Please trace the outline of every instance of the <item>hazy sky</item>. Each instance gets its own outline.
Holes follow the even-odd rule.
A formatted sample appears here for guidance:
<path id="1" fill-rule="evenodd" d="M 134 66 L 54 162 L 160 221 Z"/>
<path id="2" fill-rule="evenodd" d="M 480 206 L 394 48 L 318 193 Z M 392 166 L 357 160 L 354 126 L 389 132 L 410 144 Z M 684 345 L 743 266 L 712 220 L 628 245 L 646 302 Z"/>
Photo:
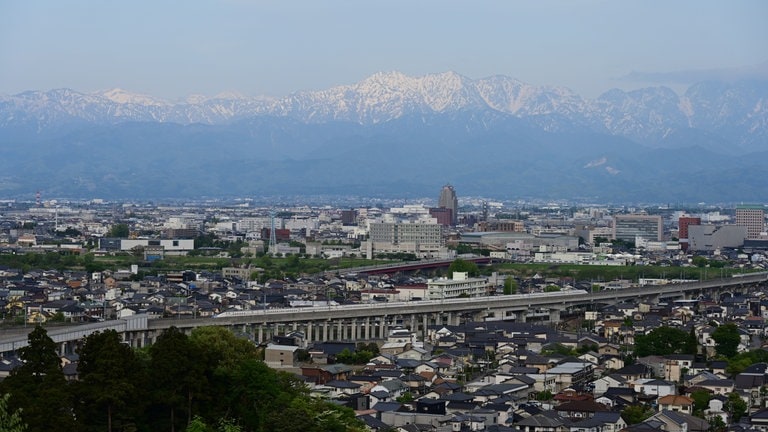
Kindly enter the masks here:
<path id="1" fill-rule="evenodd" d="M 760 65 L 748 70 L 765 73 L 768 68 L 768 1 L 571 0 L 551 1 L 349 0 L 275 1 L 241 0 L 148 1 L 4 0 L 0 1 L 0 94 L 65 87 L 85 91 L 119 88 L 172 99 L 192 94 L 214 95 L 228 90 L 248 95 L 282 96 L 297 90 L 319 89 L 356 82 L 378 71 L 398 71 L 415 76 L 451 70 L 472 78 L 503 74 L 534 84 L 562 85 L 590 98 L 612 87 L 631 88 L 726 73 L 729 69 Z"/>

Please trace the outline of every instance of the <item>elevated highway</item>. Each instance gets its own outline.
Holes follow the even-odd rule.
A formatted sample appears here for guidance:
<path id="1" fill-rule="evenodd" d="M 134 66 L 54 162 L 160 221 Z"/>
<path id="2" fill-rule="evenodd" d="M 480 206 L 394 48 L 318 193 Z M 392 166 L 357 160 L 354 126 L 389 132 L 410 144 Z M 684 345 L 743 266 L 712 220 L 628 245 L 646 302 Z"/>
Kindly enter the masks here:
<path id="1" fill-rule="evenodd" d="M 49 329 L 49 336 L 59 344 L 61 352 L 71 352 L 78 341 L 93 332 L 113 329 L 122 334 L 125 342 L 135 347 L 150 345 L 161 332 L 173 326 L 190 332 L 195 327 L 214 325 L 225 326 L 247 335 L 257 342 L 269 341 L 273 335 L 289 333 L 295 331 L 303 333 L 305 340 L 309 342 L 332 340 L 368 340 L 385 338 L 391 326 L 400 325 L 425 335 L 429 324 L 457 325 L 464 321 L 505 320 L 524 322 L 533 318 L 554 322 L 559 320 L 560 312 L 570 308 L 619 303 L 630 299 L 654 301 L 679 298 L 695 298 L 703 294 L 736 291 L 768 281 L 768 273 L 755 273 L 738 277 L 681 284 L 672 284 L 593 292 L 579 290 L 545 293 L 441 300 L 275 309 L 226 312 L 215 318 L 181 319 L 149 319 L 141 315 L 122 320 Z M 32 328 L 3 333 L 0 337 L 0 353 L 9 353 L 27 344 L 26 335 Z"/>

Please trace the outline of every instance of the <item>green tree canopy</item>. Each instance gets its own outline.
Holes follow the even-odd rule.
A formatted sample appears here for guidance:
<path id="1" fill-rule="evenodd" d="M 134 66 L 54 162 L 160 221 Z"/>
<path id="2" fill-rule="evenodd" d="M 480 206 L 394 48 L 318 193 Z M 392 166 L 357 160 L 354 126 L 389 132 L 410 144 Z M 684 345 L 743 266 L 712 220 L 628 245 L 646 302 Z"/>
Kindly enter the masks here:
<path id="1" fill-rule="evenodd" d="M 127 224 L 123 223 L 119 223 L 112 226 L 109 233 L 109 237 L 126 238 L 130 235 L 130 230 Z"/>
<path id="2" fill-rule="evenodd" d="M 511 276 L 507 276 L 505 279 L 504 283 L 503 294 L 506 295 L 516 294 L 518 290 L 518 284 L 516 280 Z"/>
<path id="3" fill-rule="evenodd" d="M 728 399 L 725 405 L 725 410 L 731 414 L 731 418 L 733 423 L 737 423 L 744 415 L 747 411 L 747 404 L 741 397 L 738 393 L 733 392 L 728 395 Z"/>
<path id="4" fill-rule="evenodd" d="M 358 365 L 367 363 L 374 357 L 379 354 L 379 347 L 374 343 L 358 343 L 354 352 L 350 352 L 350 350 L 346 348 L 336 355 L 336 362 L 341 363 Z"/>
<path id="5" fill-rule="evenodd" d="M 12 371 L 10 375 L 0 385 L 0 393 L 10 393 L 9 408 L 12 412 L 21 409 L 22 420 L 28 425 L 30 432 L 53 432 L 74 430 L 74 420 L 71 409 L 72 400 L 56 349 L 56 345 L 43 327 L 37 326 L 28 336 L 28 345 L 18 350 L 23 364 Z"/>
<path id="6" fill-rule="evenodd" d="M 245 338 L 238 337 L 231 331 L 223 327 L 214 326 L 195 327 L 190 336 L 190 340 L 200 351 L 208 366 L 215 369 L 221 367 L 230 369 L 240 362 L 248 359 L 257 358 L 258 350 L 254 344 Z"/>
<path id="7" fill-rule="evenodd" d="M 0 431 L 7 432 L 26 432 L 28 429 L 27 425 L 23 421 L 21 415 L 21 409 L 10 410 L 8 403 L 8 399 L 10 398 L 10 394 L 4 394 L 0 396 Z"/>
<path id="8" fill-rule="evenodd" d="M 635 352 L 638 357 L 642 357 L 651 355 L 688 354 L 695 354 L 696 344 L 695 336 L 692 341 L 691 336 L 687 331 L 665 326 L 651 330 L 648 334 L 635 337 Z"/>
<path id="9" fill-rule="evenodd" d="M 170 327 L 159 336 L 157 340 L 150 348 L 151 361 L 149 367 L 149 376 L 155 388 L 155 395 L 152 406 L 158 421 L 154 426 L 155 430 L 165 429 L 173 431 L 181 429 L 181 425 L 189 423 L 192 419 L 192 406 L 195 395 L 205 384 L 203 377 L 203 365 L 200 359 L 200 352 L 184 333 L 175 327 Z M 183 413 L 187 415 L 183 417 L 178 413 Z M 167 413 L 167 417 L 160 414 Z"/>
<path id="10" fill-rule="evenodd" d="M 712 396 L 708 390 L 704 389 L 700 389 L 692 392 L 691 397 L 694 403 L 694 414 L 702 416 L 705 409 L 708 409 L 709 402 Z"/>
<path id="11" fill-rule="evenodd" d="M 737 354 L 740 341 L 740 334 L 737 326 L 733 323 L 727 323 L 716 328 L 713 332 L 711 337 L 715 342 L 715 349 L 718 354 L 728 358 L 734 357 Z"/>
<path id="12" fill-rule="evenodd" d="M 630 405 L 622 410 L 621 415 L 622 419 L 629 425 L 640 423 L 651 417 L 655 413 L 652 409 L 643 405 Z"/>
<path id="13" fill-rule="evenodd" d="M 189 337 L 174 327 L 163 332 L 152 346 L 135 351 L 121 342 L 117 333 L 110 331 L 92 334 L 85 339 L 80 350 L 79 384 L 66 384 L 55 346 L 42 327 L 30 333 L 30 345 L 20 351 L 25 363 L 0 383 L 0 431 L 25 432 L 24 423 L 28 423 L 27 432 L 116 431 L 143 431 L 236 432 L 240 431 L 259 432 L 277 431 L 296 432 L 356 432 L 366 430 L 351 409 L 309 396 L 308 387 L 292 374 L 275 371 L 256 358 L 256 350 L 252 343 L 222 328 L 202 328 Z M 359 344 L 358 351 L 378 352 L 376 344 Z"/>
<path id="14" fill-rule="evenodd" d="M 81 420 L 79 430 L 111 431 L 115 428 L 123 430 L 126 426 L 135 424 L 135 414 L 143 405 L 138 395 L 140 382 L 139 373 L 139 364 L 134 352 L 129 346 L 123 344 L 119 334 L 114 329 L 101 332 L 96 332 L 88 336 L 79 350 L 77 393 L 79 402 L 76 406 L 77 417 Z"/>
<path id="15" fill-rule="evenodd" d="M 448 271 L 449 277 L 452 277 L 454 272 L 467 272 L 470 277 L 474 277 L 479 275 L 479 269 L 476 263 L 470 261 L 466 261 L 460 258 L 453 261 L 449 266 Z"/>

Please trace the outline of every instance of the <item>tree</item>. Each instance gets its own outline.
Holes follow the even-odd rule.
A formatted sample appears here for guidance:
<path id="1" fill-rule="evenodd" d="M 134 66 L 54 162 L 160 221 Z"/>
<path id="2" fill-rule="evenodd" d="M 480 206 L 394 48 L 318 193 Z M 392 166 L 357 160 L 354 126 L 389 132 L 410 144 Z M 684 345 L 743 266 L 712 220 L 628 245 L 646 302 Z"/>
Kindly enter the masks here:
<path id="1" fill-rule="evenodd" d="M 708 409 L 710 398 L 711 400 L 711 395 L 709 391 L 704 389 L 700 389 L 692 392 L 691 397 L 694 403 L 694 414 L 699 416 L 703 415 L 704 410 Z"/>
<path id="2" fill-rule="evenodd" d="M 204 385 L 202 364 L 199 360 L 200 354 L 194 345 L 185 334 L 175 327 L 170 327 L 159 336 L 157 340 L 149 349 L 151 355 L 149 374 L 154 391 L 153 409 L 160 412 L 155 413 L 149 412 L 150 419 L 155 417 L 158 422 L 153 429 L 157 430 L 168 429 L 174 432 L 181 423 L 181 419 L 176 416 L 179 411 L 187 414 L 186 424 L 192 421 L 192 407 L 195 395 Z M 169 415 L 167 423 L 161 420 L 165 417 L 160 414 L 164 411 Z"/>
<path id="3" fill-rule="evenodd" d="M 454 272 L 467 272 L 469 276 L 473 277 L 479 275 L 479 270 L 477 264 L 473 262 L 464 260 L 459 258 L 455 260 L 449 265 L 448 272 L 451 278 Z"/>
<path id="4" fill-rule="evenodd" d="M 258 431 L 265 431 L 274 430 L 269 425 L 275 419 L 270 419 L 270 415 L 274 416 L 289 405 L 290 400 L 306 393 L 301 386 L 291 381 L 295 378 L 273 371 L 261 361 L 251 359 L 240 362 L 237 367 L 232 373 L 230 380 L 231 384 L 227 394 L 233 415 L 241 419 L 246 429 Z"/>
<path id="5" fill-rule="evenodd" d="M 378 355 L 379 351 L 378 346 L 374 343 L 367 344 L 363 343 L 358 343 L 354 352 L 352 352 L 346 348 L 336 355 L 336 362 L 347 364 L 367 364 L 374 356 Z"/>
<path id="6" fill-rule="evenodd" d="M 556 292 L 561 291 L 561 288 L 559 286 L 555 285 L 548 285 L 544 288 L 544 292 Z"/>
<path id="7" fill-rule="evenodd" d="M 517 281 L 511 276 L 507 276 L 507 277 L 504 282 L 504 286 L 503 291 L 504 295 L 509 295 L 517 293 L 518 287 Z"/>
<path id="8" fill-rule="evenodd" d="M 72 400 L 56 349 L 56 344 L 47 334 L 46 330 L 38 325 L 28 336 L 28 345 L 18 350 L 23 364 L 12 371 L 10 375 L 0 385 L 0 393 L 10 393 L 9 408 L 14 411 L 20 409 L 23 422 L 27 423 L 30 432 L 53 432 L 74 430 L 74 419 L 72 415 Z"/>
<path id="9" fill-rule="evenodd" d="M 186 426 L 185 432 L 209 432 L 209 428 L 206 424 L 199 416 L 195 416 L 191 422 Z"/>
<path id="10" fill-rule="evenodd" d="M 621 415 L 622 419 L 629 425 L 640 423 L 651 417 L 654 413 L 653 410 L 643 405 L 630 405 L 622 410 Z"/>
<path id="11" fill-rule="evenodd" d="M 696 256 L 692 258 L 692 263 L 696 266 L 700 268 L 701 268 L 705 267 L 708 263 L 708 259 L 706 257 L 700 256 Z"/>
<path id="12" fill-rule="evenodd" d="M 87 337 L 79 351 L 78 376 L 78 392 L 80 403 L 77 407 L 78 416 L 81 420 L 80 430 L 104 430 L 104 425 L 100 423 L 106 419 L 106 430 L 112 432 L 114 423 L 115 416 L 120 420 L 117 424 L 120 428 L 135 421 L 130 411 L 139 408 L 140 402 L 137 397 L 137 389 L 139 364 L 132 349 L 123 343 L 118 333 L 114 329 L 101 332 L 95 332 Z M 81 421 L 86 421 L 87 425 Z"/>
<path id="13" fill-rule="evenodd" d="M 684 354 L 691 354 L 695 355 L 698 354 L 698 343 L 695 330 L 695 326 L 691 326 L 684 350 Z"/>
<path id="14" fill-rule="evenodd" d="M 738 393 L 733 392 L 728 395 L 728 399 L 725 404 L 725 410 L 731 414 L 731 419 L 733 423 L 738 423 L 741 418 L 747 411 L 747 404 L 741 397 Z"/>
<path id="15" fill-rule="evenodd" d="M 112 226 L 109 233 L 109 237 L 126 238 L 130 235 L 130 230 L 127 224 L 123 223 L 119 223 Z"/>
<path id="16" fill-rule="evenodd" d="M 666 355 L 678 353 L 684 353 L 689 354 L 692 346 L 695 350 L 696 344 L 695 335 L 692 342 L 690 333 L 676 328 L 661 326 L 651 331 L 646 335 L 637 336 L 635 340 L 635 352 L 638 357 L 642 357 L 650 355 Z"/>
<path id="17" fill-rule="evenodd" d="M 413 394 L 410 392 L 406 392 L 396 398 L 396 401 L 400 403 L 405 403 L 412 402 L 414 399 Z"/>
<path id="18" fill-rule="evenodd" d="M 711 415 L 707 420 L 710 424 L 709 431 L 716 432 L 721 432 L 726 430 L 727 426 L 720 415 Z"/>
<path id="19" fill-rule="evenodd" d="M 27 432 L 27 424 L 23 422 L 21 415 L 21 409 L 18 408 L 12 411 L 9 409 L 8 402 L 11 395 L 7 393 L 0 396 L 0 431 L 7 432 Z"/>
<path id="20" fill-rule="evenodd" d="M 221 367 L 228 368 L 233 368 L 240 362 L 257 356 L 257 347 L 247 339 L 238 337 L 230 330 L 226 328 L 218 326 L 205 326 L 196 328 L 193 330 L 189 338 L 191 342 L 195 345 L 202 355 L 202 359 L 207 363 L 207 367 L 212 369 Z"/>
<path id="21" fill-rule="evenodd" d="M 733 357 L 737 354 L 740 341 L 740 335 L 738 327 L 733 323 L 729 323 L 717 327 L 713 332 L 711 336 L 715 343 L 715 347 L 717 354 L 729 358 Z"/>
<path id="22" fill-rule="evenodd" d="M 230 419 L 221 419 L 216 428 L 209 427 L 201 417 L 195 416 L 193 420 L 186 426 L 185 432 L 239 432 L 243 430 Z"/>
<path id="23" fill-rule="evenodd" d="M 576 354 L 574 349 L 559 343 L 554 343 L 556 344 L 548 345 L 540 351 L 544 354 L 558 354 L 566 356 L 570 356 Z"/>

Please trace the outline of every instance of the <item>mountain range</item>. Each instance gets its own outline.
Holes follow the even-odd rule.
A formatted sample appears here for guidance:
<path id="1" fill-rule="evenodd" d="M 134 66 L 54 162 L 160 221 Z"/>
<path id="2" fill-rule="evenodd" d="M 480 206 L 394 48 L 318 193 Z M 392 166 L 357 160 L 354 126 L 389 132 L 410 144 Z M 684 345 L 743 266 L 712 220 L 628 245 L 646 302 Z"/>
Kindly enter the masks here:
<path id="1" fill-rule="evenodd" d="M 502 75 L 474 80 L 452 72 L 415 77 L 390 72 L 375 74 L 358 83 L 317 91 L 303 91 L 280 98 L 221 95 L 214 97 L 193 96 L 174 102 L 117 89 L 87 94 L 68 89 L 33 91 L 0 97 L 0 197 L 24 197 L 42 189 L 47 196 L 155 199 L 167 197 L 306 195 L 328 194 L 399 197 L 433 196 L 444 183 L 451 182 L 460 194 L 512 199 L 541 198 L 577 199 L 598 202 L 764 202 L 768 200 L 768 81 L 701 82 L 690 86 L 683 95 L 662 86 L 629 91 L 613 89 L 594 99 L 586 99 L 564 87 L 533 86 Z"/>

